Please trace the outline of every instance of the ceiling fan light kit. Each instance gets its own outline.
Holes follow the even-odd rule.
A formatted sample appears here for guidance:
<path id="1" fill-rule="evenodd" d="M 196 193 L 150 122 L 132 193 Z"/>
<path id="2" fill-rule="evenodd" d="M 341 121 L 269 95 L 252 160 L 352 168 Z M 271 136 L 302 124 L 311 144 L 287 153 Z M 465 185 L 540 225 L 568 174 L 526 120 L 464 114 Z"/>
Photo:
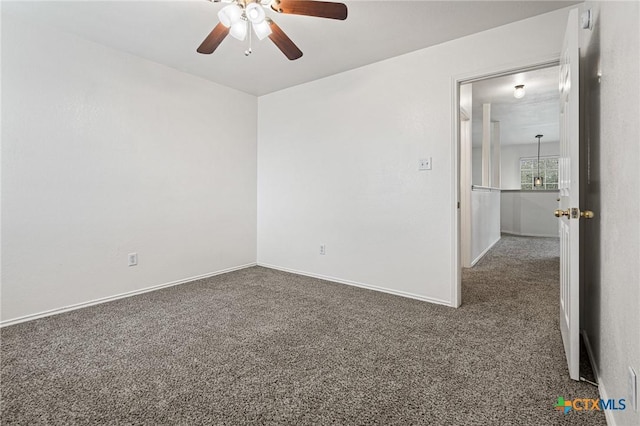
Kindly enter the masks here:
<path id="1" fill-rule="evenodd" d="M 280 28 L 276 23 L 266 16 L 265 9 L 269 8 L 276 12 L 284 14 L 302 15 L 341 20 L 345 20 L 347 16 L 347 6 L 341 3 L 310 0 L 209 0 L 215 2 L 223 1 L 230 4 L 222 8 L 217 15 L 220 22 L 205 39 L 197 49 L 197 53 L 212 54 L 228 34 L 241 41 L 245 40 L 249 34 L 249 48 L 244 52 L 247 57 L 251 52 L 251 33 L 249 27 L 250 22 L 253 31 L 259 40 L 269 37 L 272 41 L 291 61 L 302 57 L 302 52 Z"/>
<path id="2" fill-rule="evenodd" d="M 247 18 L 251 23 L 256 24 L 260 23 L 264 21 L 266 15 L 264 9 L 261 4 L 255 3 L 249 3 L 246 7 L 246 14 Z"/>
<path id="3" fill-rule="evenodd" d="M 235 4 L 230 5 L 226 6 L 219 11 L 217 15 L 219 20 L 225 27 L 229 28 L 234 24 L 241 20 L 242 14 L 242 9 L 239 5 Z"/>
<path id="4" fill-rule="evenodd" d="M 257 23 L 253 23 L 252 26 L 255 33 L 259 40 L 262 40 L 271 34 L 272 32 L 270 25 L 268 24 L 266 20 L 261 21 L 263 22 Z"/>

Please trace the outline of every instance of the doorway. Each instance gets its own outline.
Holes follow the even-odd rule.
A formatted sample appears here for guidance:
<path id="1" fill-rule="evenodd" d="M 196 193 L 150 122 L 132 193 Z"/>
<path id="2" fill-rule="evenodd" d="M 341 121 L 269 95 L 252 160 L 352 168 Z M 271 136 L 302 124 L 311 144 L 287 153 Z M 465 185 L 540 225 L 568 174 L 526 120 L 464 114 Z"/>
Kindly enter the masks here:
<path id="1" fill-rule="evenodd" d="M 456 105 L 456 145 L 458 158 L 457 183 L 459 195 L 457 265 L 458 289 L 454 299 L 459 306 L 462 302 L 462 268 L 472 267 L 499 241 L 503 232 L 518 236 L 541 237 L 557 236 L 557 223 L 550 213 L 556 208 L 558 177 L 557 168 L 559 139 L 558 110 L 559 101 L 558 88 L 559 60 L 553 59 L 509 70 L 502 70 L 479 76 L 469 76 L 455 81 Z M 524 89 L 524 96 L 514 96 L 519 89 Z M 533 179 L 540 177 L 543 184 L 535 185 Z"/>

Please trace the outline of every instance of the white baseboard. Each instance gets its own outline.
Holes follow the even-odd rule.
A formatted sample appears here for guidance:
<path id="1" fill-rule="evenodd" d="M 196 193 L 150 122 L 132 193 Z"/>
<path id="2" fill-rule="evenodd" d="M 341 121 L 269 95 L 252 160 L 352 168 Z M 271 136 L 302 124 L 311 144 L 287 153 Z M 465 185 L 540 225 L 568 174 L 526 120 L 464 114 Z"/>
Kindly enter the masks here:
<path id="1" fill-rule="evenodd" d="M 613 413 L 615 412 L 612 410 L 604 410 L 605 418 L 607 425 L 612 426 L 617 426 L 617 421 L 616 423 Z M 604 385 L 599 379 L 598 382 L 598 387 L 600 398 L 600 399 L 604 401 L 609 399 L 609 398 Z"/>
<path id="2" fill-rule="evenodd" d="M 558 233 L 552 234 L 541 234 L 523 233 L 501 230 L 501 233 L 510 235 L 528 237 L 533 237 L 554 238 L 559 238 L 559 234 Z"/>
<path id="3" fill-rule="evenodd" d="M 599 382 L 599 372 L 597 364 L 595 362 L 595 358 L 593 354 L 591 344 L 590 346 L 590 341 L 587 334 L 585 330 L 581 330 L 581 332 L 580 333 L 584 341 L 587 352 L 588 357 L 594 373 L 594 376 L 596 380 L 596 382 Z"/>
<path id="4" fill-rule="evenodd" d="M 500 241 L 501 237 L 497 237 L 499 238 L 497 239 L 491 244 L 481 253 L 471 262 L 471 267 L 472 267 L 486 255 L 495 245 L 496 244 Z"/>
<path id="5" fill-rule="evenodd" d="M 263 267 L 299 275 L 311 277 L 333 282 L 367 289 L 386 293 L 433 303 L 452 307 L 451 302 L 435 298 L 428 297 L 411 293 L 363 283 L 324 275 L 306 272 L 278 266 L 258 262 L 257 265 Z"/>
<path id="6" fill-rule="evenodd" d="M 242 265 L 200 275 L 190 277 L 141 289 L 101 298 L 62 307 L 3 321 L 0 321 L 0 328 L 20 323 L 79 309 L 116 300 L 166 288 L 226 273 L 251 267 L 256 266 L 256 262 Z"/>
<path id="7" fill-rule="evenodd" d="M 595 379 L 598 384 L 598 389 L 599 395 L 601 400 L 608 400 L 609 398 L 604 385 L 602 381 L 599 373 L 599 369 L 594 357 L 592 348 L 587 334 L 585 330 L 581 330 L 581 335 L 583 339 L 586 349 L 589 360 L 593 370 Z M 618 426 L 613 416 L 612 410 L 604 410 L 605 418 L 607 425 L 612 426 Z"/>

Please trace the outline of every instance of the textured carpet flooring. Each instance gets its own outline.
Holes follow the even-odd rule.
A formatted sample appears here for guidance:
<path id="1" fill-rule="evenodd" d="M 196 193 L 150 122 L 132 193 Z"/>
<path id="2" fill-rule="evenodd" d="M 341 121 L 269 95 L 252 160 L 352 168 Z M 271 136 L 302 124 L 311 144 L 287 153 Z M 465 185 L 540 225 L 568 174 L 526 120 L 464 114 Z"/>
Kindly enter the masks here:
<path id="1" fill-rule="evenodd" d="M 456 309 L 256 267 L 2 329 L 1 415 L 3 424 L 261 424 L 500 425 L 605 424 L 603 413 L 574 412 L 564 415 L 553 408 L 556 398 L 597 398 L 595 387 L 569 380 L 558 325 L 558 249 L 556 240 L 506 237 L 474 268 L 464 272 L 463 307 Z"/>

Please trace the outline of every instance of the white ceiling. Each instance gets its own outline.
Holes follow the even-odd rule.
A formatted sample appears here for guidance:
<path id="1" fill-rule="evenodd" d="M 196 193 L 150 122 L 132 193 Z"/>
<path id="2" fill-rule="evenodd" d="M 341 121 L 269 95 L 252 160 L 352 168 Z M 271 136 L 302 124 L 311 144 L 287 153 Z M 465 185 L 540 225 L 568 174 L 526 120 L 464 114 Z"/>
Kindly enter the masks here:
<path id="1" fill-rule="evenodd" d="M 261 95 L 351 69 L 515 21 L 579 3 L 574 1 L 345 1 L 350 13 L 346 21 L 277 14 L 271 10 L 267 12 L 300 48 L 305 54 L 300 60 L 290 61 L 268 40 L 254 42 L 252 56 L 244 57 L 246 43 L 227 37 L 213 55 L 200 55 L 195 50 L 218 22 L 216 13 L 224 5 L 203 0 L 149 1 L 2 1 L 2 13 L 12 15 L 24 21 L 32 21 L 70 32 L 92 41 L 255 95 Z"/>
<path id="2" fill-rule="evenodd" d="M 559 138 L 559 93 L 558 89 L 559 75 L 559 67 L 553 67 L 484 80 L 472 83 L 472 114 L 473 146 L 482 146 L 482 126 L 483 104 L 491 104 L 491 121 L 500 121 L 500 129 L 501 145 L 507 145 L 537 143 L 535 135 L 542 134 L 541 142 L 557 142 Z M 522 99 L 516 99 L 513 95 L 514 89 L 517 84 L 524 84 L 526 94 Z"/>

